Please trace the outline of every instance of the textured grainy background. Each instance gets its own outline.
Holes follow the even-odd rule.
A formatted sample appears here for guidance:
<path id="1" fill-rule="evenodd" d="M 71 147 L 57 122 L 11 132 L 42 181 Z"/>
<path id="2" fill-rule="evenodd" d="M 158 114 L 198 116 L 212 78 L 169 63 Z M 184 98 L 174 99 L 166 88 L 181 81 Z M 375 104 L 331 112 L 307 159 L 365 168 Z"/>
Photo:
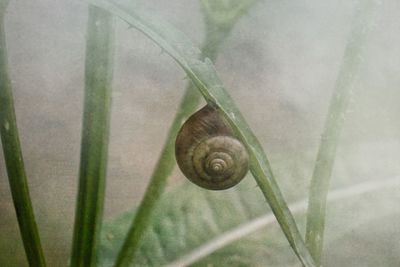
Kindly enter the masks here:
<path id="1" fill-rule="evenodd" d="M 69 253 L 77 184 L 82 106 L 85 33 L 88 7 L 84 1 L 61 1 L 39 0 L 35 1 L 11 1 L 7 16 L 7 41 L 18 123 L 35 212 L 50 266 L 65 266 Z M 295 157 L 305 151 L 315 153 L 333 86 L 341 60 L 355 1 L 321 1 L 317 0 L 289 1 L 261 1 L 239 23 L 225 44 L 216 64 L 223 81 L 274 163 L 275 154 Z M 141 197 L 161 148 L 186 82 L 182 71 L 175 62 L 141 34 L 123 23 L 117 23 L 114 89 L 105 217 L 110 217 L 135 206 Z M 356 176 L 364 175 L 366 179 L 400 174 L 398 160 L 400 154 L 399 133 L 400 68 L 399 33 L 400 22 L 398 15 L 400 4 L 397 0 L 387 0 L 379 6 L 375 29 L 370 36 L 366 55 L 354 93 L 342 141 L 342 147 L 352 148 L 351 161 L 344 157 L 349 150 L 338 150 L 338 161 L 347 166 L 351 165 Z M 9 191 L 2 154 L 0 157 L 0 266 L 26 266 Z M 140 1 L 185 32 L 195 43 L 200 44 L 203 36 L 203 26 L 198 0 Z M 175 171 L 171 181 L 179 182 L 181 175 Z M 370 165 L 377 165 L 377 173 L 370 173 Z"/>

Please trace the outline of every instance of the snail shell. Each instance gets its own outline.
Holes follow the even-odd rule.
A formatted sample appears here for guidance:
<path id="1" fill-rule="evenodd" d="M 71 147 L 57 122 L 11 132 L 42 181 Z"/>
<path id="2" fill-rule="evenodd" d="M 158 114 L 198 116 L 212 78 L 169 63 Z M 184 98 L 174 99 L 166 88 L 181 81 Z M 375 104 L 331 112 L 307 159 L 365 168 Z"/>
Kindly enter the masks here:
<path id="1" fill-rule="evenodd" d="M 176 159 L 179 167 L 185 176 L 191 181 L 201 187 L 213 190 L 221 190 L 229 188 L 235 185 L 241 181 L 248 171 L 249 159 L 247 151 L 243 144 L 233 136 L 232 130 L 224 119 L 213 106 L 207 105 L 194 114 L 184 123 L 177 136 L 176 140 L 175 149 Z"/>

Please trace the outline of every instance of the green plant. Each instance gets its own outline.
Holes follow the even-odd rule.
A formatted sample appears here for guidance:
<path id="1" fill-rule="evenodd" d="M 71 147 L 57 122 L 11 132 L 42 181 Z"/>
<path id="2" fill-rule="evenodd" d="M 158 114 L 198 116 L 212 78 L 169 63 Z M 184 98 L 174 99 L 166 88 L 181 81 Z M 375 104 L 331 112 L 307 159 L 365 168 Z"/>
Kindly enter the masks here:
<path id="1" fill-rule="evenodd" d="M 361 1 L 356 11 L 349 39 L 344 54 L 340 71 L 335 86 L 335 90 L 331 100 L 329 109 L 327 116 L 324 130 L 322 134 L 318 153 L 311 182 L 309 200 L 309 207 L 307 217 L 306 242 L 317 264 L 321 265 L 321 257 L 322 251 L 325 220 L 326 200 L 329 189 L 329 185 L 336 153 L 337 146 L 346 115 L 353 86 L 359 65 L 361 64 L 363 56 L 363 47 L 365 44 L 365 39 L 372 25 L 372 13 L 374 10 L 375 1 Z"/>
<path id="2" fill-rule="evenodd" d="M 265 207 L 264 198 L 268 203 L 287 240 L 303 266 L 320 266 L 326 204 L 330 177 L 351 85 L 361 58 L 361 48 L 368 31 L 359 26 L 370 20 L 371 3 L 367 1 L 356 17 L 362 16 L 355 26 L 345 53 L 335 92 L 329 110 L 312 181 L 307 219 L 307 233 L 305 243 L 298 226 L 278 185 L 266 154 L 236 105 L 222 84 L 212 62 L 216 59 L 219 47 L 229 34 L 236 22 L 257 1 L 202 1 L 206 24 L 206 36 L 202 51 L 196 48 L 184 34 L 142 9 L 137 5 L 105 0 L 90 0 L 89 15 L 85 73 L 85 103 L 81 149 L 80 178 L 71 261 L 71 266 L 96 266 L 98 256 L 100 265 L 128 266 L 134 261 L 144 265 L 153 265 L 170 263 L 180 265 L 175 261 L 183 245 L 174 243 L 179 234 L 174 233 L 171 225 L 165 229 L 166 221 L 159 225 L 152 219 L 152 215 L 161 220 L 168 218 L 182 220 L 186 215 L 192 216 L 180 202 L 162 208 L 167 214 L 159 211 L 160 202 L 167 180 L 175 163 L 173 155 L 174 139 L 182 121 L 192 113 L 197 106 L 201 94 L 209 105 L 216 107 L 221 116 L 225 118 L 236 135 L 247 148 L 250 158 L 250 169 L 262 194 L 246 196 L 245 200 L 255 198 L 246 204 L 250 207 L 254 203 L 262 203 L 254 214 L 246 215 L 239 211 L 232 223 L 240 224 L 261 214 Z M 111 85 L 113 69 L 113 14 L 142 32 L 155 42 L 181 66 L 191 80 L 168 134 L 167 139 L 142 202 L 133 215 L 125 215 L 122 220 L 106 225 L 102 238 L 103 244 L 98 255 L 104 197 L 111 96 Z M 0 117 L 3 148 L 16 210 L 25 209 L 19 221 L 27 256 L 32 266 L 45 266 L 33 214 L 18 139 L 10 85 L 8 81 L 4 29 L 1 38 L 1 80 Z M 153 251 L 154 245 L 146 234 L 149 228 L 163 231 L 173 250 L 170 254 L 176 258 L 158 257 L 157 251 Z M 188 235 L 192 247 L 206 240 L 196 235 L 209 231 L 221 234 L 206 223 L 193 224 L 193 236 Z M 220 199 L 217 192 L 188 191 L 179 194 L 182 198 L 199 197 Z M 221 223 L 221 230 L 228 230 L 231 226 L 225 217 Z M 138 251 L 145 245 L 151 246 L 149 250 L 143 249 L 138 256 Z M 235 194 L 244 195 L 239 186 Z M 183 212 L 179 214 L 174 213 L 174 207 Z M 225 200 L 224 205 L 229 205 L 230 201 Z M 194 260 L 184 262 L 190 265 Z M 6 5 L 2 10 L 2 20 Z"/>
<path id="3" fill-rule="evenodd" d="M 101 227 L 104 198 L 106 169 L 107 162 L 111 97 L 111 84 L 113 72 L 113 38 L 113 17 L 107 12 L 96 7 L 90 6 L 87 31 L 85 77 L 85 96 L 81 151 L 80 173 L 78 195 L 76 210 L 72 253 L 71 260 L 71 266 L 96 266 L 97 248 L 99 241 L 99 235 Z"/>
<path id="4" fill-rule="evenodd" d="M 28 260 L 31 266 L 45 266 L 45 262 L 35 219 L 29 193 L 28 185 L 23 160 L 16 121 L 12 90 L 8 72 L 7 59 L 6 41 L 4 25 L 4 19 L 7 7 L 9 1 L 4 0 L 0 2 L 0 126 L 0 131 L 5 161 L 15 209 L 24 246 Z"/>

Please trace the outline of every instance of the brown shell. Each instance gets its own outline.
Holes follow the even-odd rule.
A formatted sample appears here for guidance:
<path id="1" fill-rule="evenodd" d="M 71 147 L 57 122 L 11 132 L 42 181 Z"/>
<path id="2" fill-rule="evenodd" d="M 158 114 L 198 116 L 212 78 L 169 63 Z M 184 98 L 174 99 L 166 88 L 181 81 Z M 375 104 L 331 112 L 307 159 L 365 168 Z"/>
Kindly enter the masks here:
<path id="1" fill-rule="evenodd" d="M 230 128 L 226 122 L 220 115 L 216 109 L 207 105 L 191 116 L 183 125 L 177 136 L 175 147 L 176 160 L 180 169 L 187 178 L 194 183 L 204 188 L 214 190 L 221 190 L 229 188 L 240 182 L 244 177 L 248 170 L 249 159 L 247 151 L 241 142 L 234 137 Z"/>

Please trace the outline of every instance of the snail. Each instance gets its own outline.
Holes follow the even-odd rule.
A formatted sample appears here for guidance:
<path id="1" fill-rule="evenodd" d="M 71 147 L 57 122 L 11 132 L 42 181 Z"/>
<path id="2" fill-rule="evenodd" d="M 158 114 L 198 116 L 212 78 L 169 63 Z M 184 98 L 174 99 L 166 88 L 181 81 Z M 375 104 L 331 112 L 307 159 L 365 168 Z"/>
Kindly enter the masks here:
<path id="1" fill-rule="evenodd" d="M 184 123 L 177 136 L 175 146 L 175 154 L 178 165 L 183 174 L 192 182 L 201 187 L 212 190 L 222 190 L 227 189 L 237 184 L 243 179 L 247 172 L 249 167 L 249 158 L 248 153 L 245 147 L 239 140 L 234 137 L 233 132 L 228 124 L 225 120 L 218 112 L 218 110 L 210 105 L 207 105 L 195 113 Z"/>

